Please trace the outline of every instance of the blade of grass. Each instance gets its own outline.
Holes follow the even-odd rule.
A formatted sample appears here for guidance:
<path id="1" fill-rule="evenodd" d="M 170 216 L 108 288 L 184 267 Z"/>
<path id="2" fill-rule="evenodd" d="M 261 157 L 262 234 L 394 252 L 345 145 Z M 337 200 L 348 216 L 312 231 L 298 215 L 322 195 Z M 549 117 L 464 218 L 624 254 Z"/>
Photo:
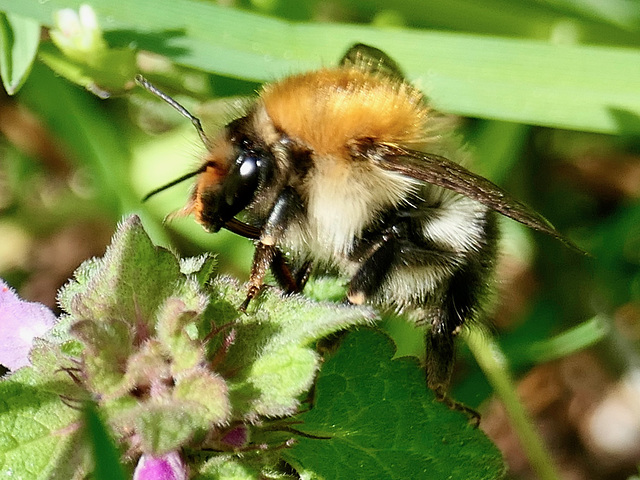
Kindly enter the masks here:
<path id="1" fill-rule="evenodd" d="M 371 0 L 364 2 L 355 2 L 349 5 L 349 11 L 353 17 L 369 19 L 381 11 L 391 11 L 401 18 L 407 26 L 474 33 L 546 40 L 555 37 L 564 27 L 569 26 L 584 42 L 611 45 L 631 44 L 638 45 L 640 41 L 637 32 L 639 25 L 635 23 L 638 17 L 638 9 L 633 0 L 612 0 L 608 2 L 594 2 L 586 0 L 485 0 L 481 2 L 474 0 L 432 0 L 428 2 L 421 0 Z M 288 3 L 293 0 L 280 0 Z"/>
<path id="2" fill-rule="evenodd" d="M 104 424 L 99 416 L 95 406 L 92 404 L 86 404 L 84 411 L 84 419 L 86 426 L 88 437 L 93 453 L 95 465 L 94 464 L 93 478 L 96 480 L 125 480 L 124 470 L 120 464 L 120 455 Z"/>
<path id="3" fill-rule="evenodd" d="M 504 405 L 511 424 L 517 435 L 532 467 L 540 480 L 560 480 L 552 459 L 523 405 L 518 398 L 516 387 L 511 377 L 506 359 L 495 342 L 490 337 L 472 329 L 465 338 L 469 347 L 481 368 L 487 377 L 495 392 Z"/>
<path id="4" fill-rule="evenodd" d="M 589 18 L 593 18 L 622 28 L 631 31 L 637 31 L 640 27 L 640 11 L 638 3 L 632 0 L 610 0 L 603 2 L 584 0 L 533 0 L 542 5 L 548 5 Z"/>
<path id="5" fill-rule="evenodd" d="M 596 316 L 550 339 L 533 343 L 528 347 L 526 352 L 521 356 L 533 363 L 539 363 L 551 361 L 560 358 L 564 357 L 593 345 L 604 339 L 610 331 L 610 326 L 606 319 L 600 316 Z"/>
<path id="6" fill-rule="evenodd" d="M 292 23 L 193 0 L 141 0 L 134 2 L 123 0 L 93 0 L 92 5 L 97 12 L 104 29 L 112 32 L 111 40 L 121 43 L 133 42 L 140 47 L 166 55 L 178 63 L 198 69 L 251 80 L 271 80 L 291 73 L 334 63 L 351 43 L 358 42 L 370 43 L 387 51 L 428 94 L 437 108 L 451 113 L 563 128 L 614 133 L 640 128 L 640 49 L 568 45 L 553 45 L 542 42 L 408 29 L 386 29 L 340 24 Z M 0 8 L 27 16 L 50 25 L 54 10 L 65 7 L 77 8 L 81 2 L 77 0 L 24 1 L 0 0 Z"/>

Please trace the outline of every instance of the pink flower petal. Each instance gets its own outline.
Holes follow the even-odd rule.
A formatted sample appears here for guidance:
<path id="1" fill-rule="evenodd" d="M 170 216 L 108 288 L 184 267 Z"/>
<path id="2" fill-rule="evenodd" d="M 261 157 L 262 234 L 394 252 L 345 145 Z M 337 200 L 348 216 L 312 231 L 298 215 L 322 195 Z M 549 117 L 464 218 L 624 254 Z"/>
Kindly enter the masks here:
<path id="1" fill-rule="evenodd" d="M 45 306 L 38 303 L 22 301 L 17 295 L 4 281 L 0 280 L 0 363 L 12 371 L 30 364 L 28 356 L 35 338 L 41 336 L 54 326 L 56 319 L 55 315 Z"/>
<path id="2" fill-rule="evenodd" d="M 178 452 L 173 451 L 159 457 L 154 457 L 150 455 L 143 454 L 139 460 L 134 473 L 133 480 L 187 480 L 188 475 L 186 467 Z"/>

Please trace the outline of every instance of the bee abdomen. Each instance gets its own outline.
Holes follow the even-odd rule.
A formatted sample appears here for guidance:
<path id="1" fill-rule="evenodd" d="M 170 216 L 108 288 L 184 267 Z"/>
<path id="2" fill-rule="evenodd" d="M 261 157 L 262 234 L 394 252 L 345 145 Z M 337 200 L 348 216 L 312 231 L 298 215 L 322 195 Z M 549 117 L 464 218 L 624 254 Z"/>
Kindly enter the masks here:
<path id="1" fill-rule="evenodd" d="M 447 206 L 442 205 L 432 210 L 420 206 L 388 212 L 377 226 L 367 230 L 354 243 L 349 259 L 358 263 L 359 267 L 350 284 L 350 293 L 362 292 L 368 300 L 409 313 L 412 318 L 421 323 L 430 323 L 431 310 L 445 304 L 449 295 L 456 306 L 460 320 L 452 323 L 446 330 L 453 330 L 470 317 L 481 311 L 483 298 L 487 296 L 496 255 L 498 233 L 496 215 L 490 210 L 481 206 L 471 214 L 459 205 L 453 203 Z M 462 290 L 456 281 L 467 286 L 466 290 Z"/>

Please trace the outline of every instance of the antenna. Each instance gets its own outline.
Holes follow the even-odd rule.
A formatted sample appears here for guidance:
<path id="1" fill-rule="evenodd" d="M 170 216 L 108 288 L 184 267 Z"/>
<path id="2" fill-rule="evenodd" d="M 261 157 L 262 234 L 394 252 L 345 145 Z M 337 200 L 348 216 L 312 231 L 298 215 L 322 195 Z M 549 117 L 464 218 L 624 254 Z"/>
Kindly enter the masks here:
<path id="1" fill-rule="evenodd" d="M 139 73 L 135 78 L 136 83 L 154 95 L 166 102 L 186 118 L 190 120 L 198 133 L 206 148 L 210 148 L 210 142 L 203 129 L 199 119 L 193 115 L 183 106 L 167 94 L 161 91 Z M 207 167 L 207 163 L 198 169 L 182 176 L 148 193 L 141 201 L 145 202 L 150 198 L 155 195 L 188 179 L 205 171 Z"/>
<path id="2" fill-rule="evenodd" d="M 200 120 L 189 112 L 187 109 L 167 94 L 161 91 L 140 74 L 137 74 L 135 78 L 136 83 L 147 90 L 149 92 L 166 102 L 186 118 L 189 119 L 197 131 L 202 141 L 207 148 L 209 148 L 211 144 L 202 127 Z M 182 178 L 178 180 L 181 181 L 190 177 Z"/>
<path id="3" fill-rule="evenodd" d="M 204 164 L 203 166 L 196 170 L 186 174 L 160 187 L 153 190 L 143 197 L 142 202 L 146 202 L 149 198 L 157 194 L 184 181 L 205 171 L 208 165 L 209 164 Z"/>

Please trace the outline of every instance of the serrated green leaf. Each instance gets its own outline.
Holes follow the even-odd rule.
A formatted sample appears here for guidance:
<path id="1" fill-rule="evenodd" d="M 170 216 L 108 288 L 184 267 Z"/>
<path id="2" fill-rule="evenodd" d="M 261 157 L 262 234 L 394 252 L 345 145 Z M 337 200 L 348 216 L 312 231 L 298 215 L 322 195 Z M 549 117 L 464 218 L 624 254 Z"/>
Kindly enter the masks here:
<path id="1" fill-rule="evenodd" d="M 300 471 L 310 471 L 319 477 L 333 480 L 357 478 L 361 480 L 372 479 L 376 480 L 418 478 L 428 480 L 494 480 L 503 478 L 505 468 L 498 450 L 481 431 L 470 426 L 466 415 L 451 410 L 435 400 L 433 393 L 426 388 L 423 372 L 415 359 L 407 357 L 391 360 L 394 350 L 389 338 L 367 329 L 347 335 L 336 354 L 325 363 L 316 384 L 317 395 L 312 409 L 298 417 L 303 423 L 296 428 L 306 433 L 327 439 L 298 437 L 298 446 L 283 451 L 283 457 Z"/>
<path id="2" fill-rule="evenodd" d="M 100 267 L 100 262 L 98 258 L 93 258 L 85 261 L 74 271 L 74 278 L 66 283 L 59 291 L 57 295 L 57 299 L 60 306 L 64 311 L 69 312 L 72 310 L 72 300 L 75 295 L 84 291 L 89 280 L 93 277 Z"/>
<path id="3" fill-rule="evenodd" d="M 200 256 L 181 259 L 180 264 L 181 272 L 186 275 L 193 275 L 196 279 L 201 287 L 204 287 L 206 283 L 212 280 L 212 279 L 217 267 L 217 260 L 215 256 L 208 254 Z"/>
<path id="4" fill-rule="evenodd" d="M 251 466 L 249 462 L 245 461 L 233 455 L 220 455 L 209 460 L 201 469 L 199 473 L 194 480 L 254 480 L 259 479 L 260 469 Z"/>
<path id="5" fill-rule="evenodd" d="M 247 380 L 253 388 L 262 393 L 253 401 L 252 410 L 259 415 L 274 416 L 284 416 L 292 413 L 298 405 L 297 397 L 302 393 L 310 388 L 321 361 L 319 357 L 312 349 L 293 344 L 293 345 L 283 346 L 271 352 L 266 352 L 256 359 L 252 366 Z"/>
<path id="6" fill-rule="evenodd" d="M 143 326 L 152 330 L 155 322 L 155 315 L 159 302 L 171 295 L 182 276 L 180 272 L 179 263 L 175 256 L 167 250 L 155 247 L 142 227 L 140 220 L 137 216 L 131 216 L 122 223 L 114 237 L 103 258 L 86 270 L 93 274 L 91 279 L 84 284 L 84 288 L 76 288 L 73 297 L 66 300 L 70 307 L 69 313 L 73 314 L 76 320 L 120 319 L 137 330 Z"/>
<path id="7" fill-rule="evenodd" d="M 31 18 L 13 14 L 0 13 L 0 73 L 4 87 L 9 95 L 15 94 L 26 80 L 35 59 L 40 40 L 40 24 Z"/>
<path id="8" fill-rule="evenodd" d="M 124 366 L 134 350 L 134 331 L 128 323 L 119 318 L 97 317 L 102 321 L 80 320 L 73 325 L 72 331 L 86 347 L 83 353 L 86 377 L 85 384 L 94 394 L 110 397 L 125 394 L 133 385 L 130 378 L 125 375 Z"/>
<path id="9" fill-rule="evenodd" d="M 201 341 L 196 341 L 198 336 L 196 321 L 203 312 L 208 302 L 207 296 L 201 292 L 197 283 L 193 279 L 179 282 L 174 292 L 159 309 L 157 316 L 156 328 L 158 340 L 167 348 L 167 353 L 172 357 L 172 373 L 176 373 L 193 367 L 204 360 L 204 349 Z"/>
<path id="10" fill-rule="evenodd" d="M 65 351 L 66 344 L 59 344 L 55 342 L 56 336 L 49 332 L 45 338 L 41 338 L 35 339 L 33 347 L 30 353 L 31 367 L 34 372 L 34 378 L 40 378 L 43 383 L 43 389 L 52 394 L 75 400 L 79 402 L 88 398 L 88 394 L 72 377 L 69 372 L 73 373 L 77 373 L 77 360 L 73 356 L 69 356 Z"/>
<path id="11" fill-rule="evenodd" d="M 205 431 L 209 427 L 226 423 L 230 419 L 231 413 L 231 406 L 229 402 L 227 385 L 224 379 L 216 373 L 208 371 L 203 368 L 196 368 L 176 377 L 176 384 L 173 392 L 174 398 L 188 402 L 192 402 L 205 408 L 202 415 L 203 423 L 202 427 Z"/>
<path id="12" fill-rule="evenodd" d="M 267 288 L 250 306 L 247 314 L 238 315 L 233 328 L 235 340 L 228 350 L 219 368 L 221 372 L 230 371 L 235 373 L 229 380 L 230 394 L 235 413 L 252 419 L 259 415 L 270 416 L 280 416 L 294 413 L 299 404 L 299 396 L 310 388 L 319 364 L 319 358 L 311 347 L 312 343 L 325 336 L 346 328 L 371 322 L 376 317 L 370 308 L 314 302 L 299 296 L 290 296 L 285 299 L 279 294 Z M 213 283 L 213 288 L 218 291 L 220 300 L 213 300 L 209 313 L 213 316 L 229 316 L 244 299 L 246 292 L 230 280 L 220 279 Z M 226 336 L 220 335 L 211 344 L 220 348 Z"/>
<path id="13" fill-rule="evenodd" d="M 27 480 L 51 478 L 70 478 L 80 464 L 84 450 L 79 441 L 79 411 L 71 408 L 63 403 L 58 392 L 59 386 L 50 386 L 53 377 L 37 372 L 34 368 L 26 367 L 0 382 L 0 478 L 10 478 L 20 480 Z"/>
<path id="14" fill-rule="evenodd" d="M 166 400 L 166 401 L 143 405 L 131 412 L 130 420 L 135 425 L 139 438 L 141 451 L 148 453 L 158 456 L 179 448 L 191 438 L 202 426 L 200 412 L 187 402 Z"/>

